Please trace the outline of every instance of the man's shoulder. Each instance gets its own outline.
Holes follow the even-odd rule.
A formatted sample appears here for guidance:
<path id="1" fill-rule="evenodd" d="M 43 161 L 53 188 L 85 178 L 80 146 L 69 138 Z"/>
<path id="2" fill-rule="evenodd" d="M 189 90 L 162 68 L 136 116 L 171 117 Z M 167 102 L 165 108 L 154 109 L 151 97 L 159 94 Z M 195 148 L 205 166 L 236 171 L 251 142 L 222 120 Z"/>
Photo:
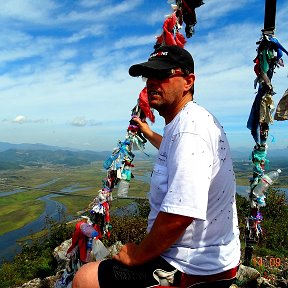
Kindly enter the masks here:
<path id="1" fill-rule="evenodd" d="M 189 112 L 191 111 L 191 116 L 194 116 L 195 119 L 198 119 L 202 117 L 208 117 L 215 118 L 215 116 L 209 111 L 204 107 L 200 105 L 195 102 L 189 102 L 185 107 L 186 111 Z"/>
<path id="2" fill-rule="evenodd" d="M 203 107 L 197 104 L 197 103 L 192 102 L 187 105 L 181 114 L 179 118 L 179 125 L 182 126 L 187 126 L 191 128 L 199 130 L 199 131 L 208 130 L 210 131 L 214 126 L 217 130 L 222 129 L 222 127 L 218 120 L 213 114 Z"/>

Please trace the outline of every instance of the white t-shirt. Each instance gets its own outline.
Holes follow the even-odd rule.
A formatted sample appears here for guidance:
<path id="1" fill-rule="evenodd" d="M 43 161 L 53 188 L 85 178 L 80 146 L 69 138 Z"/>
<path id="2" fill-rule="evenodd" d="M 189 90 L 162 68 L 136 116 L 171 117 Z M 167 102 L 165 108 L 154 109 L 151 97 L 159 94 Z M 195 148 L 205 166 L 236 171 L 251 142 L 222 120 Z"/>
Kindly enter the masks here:
<path id="1" fill-rule="evenodd" d="M 209 275 L 219 273 L 235 267 L 240 261 L 240 246 L 237 213 L 235 199 L 236 185 L 229 145 L 223 129 L 213 115 L 203 108 L 190 101 L 164 129 L 164 133 L 152 175 L 149 196 L 151 211 L 148 218 L 148 230 L 149 232 L 159 212 L 159 211 L 192 217 L 196 219 L 188 227 L 182 237 L 170 248 L 162 254 L 163 258 L 176 268 L 186 274 L 201 275 Z"/>

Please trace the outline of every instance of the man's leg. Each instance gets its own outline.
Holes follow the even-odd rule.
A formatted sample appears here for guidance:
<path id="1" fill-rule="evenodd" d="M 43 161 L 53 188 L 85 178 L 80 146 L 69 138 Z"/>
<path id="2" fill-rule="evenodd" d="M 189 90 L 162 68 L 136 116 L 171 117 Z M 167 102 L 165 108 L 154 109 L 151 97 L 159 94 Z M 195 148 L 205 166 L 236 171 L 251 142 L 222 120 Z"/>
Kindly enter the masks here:
<path id="1" fill-rule="evenodd" d="M 178 271 L 161 257 L 159 257 L 143 265 L 132 267 L 128 267 L 113 259 L 109 259 L 101 261 L 87 263 L 80 268 L 75 275 L 72 284 L 72 288 L 99 288 L 100 285 L 103 288 L 116 288 L 120 287 L 133 288 L 149 287 L 158 284 L 158 280 L 154 277 L 153 273 L 157 270 L 162 270 L 174 275 L 174 281 L 180 283 L 181 272 Z M 169 276 L 169 281 L 173 282 L 173 276 Z"/>
<path id="2" fill-rule="evenodd" d="M 72 288 L 99 288 L 98 275 L 98 268 L 100 261 L 95 261 L 97 262 L 91 262 L 84 265 L 77 271 L 73 279 L 72 286 Z"/>

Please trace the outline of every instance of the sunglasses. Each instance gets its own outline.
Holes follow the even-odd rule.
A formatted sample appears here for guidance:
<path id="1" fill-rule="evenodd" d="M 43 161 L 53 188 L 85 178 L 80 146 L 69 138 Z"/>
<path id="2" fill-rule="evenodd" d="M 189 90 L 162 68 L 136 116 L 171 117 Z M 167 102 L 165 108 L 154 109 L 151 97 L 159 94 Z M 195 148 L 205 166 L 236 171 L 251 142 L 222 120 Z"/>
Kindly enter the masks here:
<path id="1" fill-rule="evenodd" d="M 187 76 L 189 73 L 188 74 L 183 72 L 184 71 L 174 69 L 170 69 L 168 70 L 161 70 L 151 71 L 147 71 L 147 73 L 143 73 L 142 78 L 145 82 L 148 79 L 164 80 L 166 79 L 178 76 Z"/>

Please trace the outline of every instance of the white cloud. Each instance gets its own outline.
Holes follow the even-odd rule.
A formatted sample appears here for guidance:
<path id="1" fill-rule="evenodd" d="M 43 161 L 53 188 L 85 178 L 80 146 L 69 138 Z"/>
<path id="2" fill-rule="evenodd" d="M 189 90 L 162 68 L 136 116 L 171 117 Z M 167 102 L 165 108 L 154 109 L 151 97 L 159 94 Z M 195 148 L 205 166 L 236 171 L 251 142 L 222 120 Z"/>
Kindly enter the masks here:
<path id="1" fill-rule="evenodd" d="M 19 115 L 15 117 L 12 122 L 21 124 L 25 122 L 26 121 L 26 117 L 22 115 Z"/>
<path id="2" fill-rule="evenodd" d="M 1 121 L 4 122 L 8 122 L 20 124 L 29 123 L 34 123 L 39 124 L 48 122 L 48 119 L 29 119 L 25 116 L 21 115 L 17 115 L 14 119 L 10 120 L 6 118 Z"/>
<path id="3" fill-rule="evenodd" d="M 101 4 L 102 0 L 80 0 L 79 3 L 79 5 L 85 7 L 90 8 L 95 6 L 96 8 Z"/>
<path id="4" fill-rule="evenodd" d="M 54 10 L 57 6 L 55 1 L 45 0 L 38 1 L 36 0 L 24 0 L 26 1 L 18 0 L 11 0 L 7 1 L 0 1 L 0 15 L 3 20 L 8 19 L 15 20 L 30 21 L 34 21 L 40 23 L 49 16 L 50 10 Z"/>
<path id="5" fill-rule="evenodd" d="M 132 48 L 130 47 L 141 46 L 145 45 L 150 44 L 152 48 L 156 41 L 156 36 L 158 35 L 153 35 L 149 34 L 151 35 L 137 36 L 121 38 L 119 40 L 115 41 L 114 47 L 117 49 L 122 49 L 127 47 Z"/>
<path id="6" fill-rule="evenodd" d="M 76 56 L 77 56 L 77 50 L 75 49 L 62 49 L 64 50 L 59 51 L 58 59 L 65 60 L 72 58 Z"/>
<path id="7" fill-rule="evenodd" d="M 126 21 L 130 18 L 127 18 L 122 16 L 126 14 L 125 13 L 132 11 L 136 8 L 140 6 L 143 2 L 143 0 L 127 0 L 119 3 L 115 4 L 115 2 L 104 6 L 104 9 L 98 13 L 98 17 L 101 19 L 106 19 L 112 17 L 112 18 L 116 15 L 121 15 L 123 20 Z"/>
<path id="8" fill-rule="evenodd" d="M 102 35 L 106 33 L 108 28 L 105 25 L 99 24 L 95 25 L 93 25 L 87 28 L 81 29 L 83 30 L 78 31 L 69 37 L 65 40 L 66 43 L 70 43 L 77 42 L 83 39 L 90 37 L 94 37 Z"/>
<path id="9" fill-rule="evenodd" d="M 87 125 L 87 119 L 86 121 L 85 117 L 76 117 L 69 123 L 73 126 L 82 127 Z"/>

